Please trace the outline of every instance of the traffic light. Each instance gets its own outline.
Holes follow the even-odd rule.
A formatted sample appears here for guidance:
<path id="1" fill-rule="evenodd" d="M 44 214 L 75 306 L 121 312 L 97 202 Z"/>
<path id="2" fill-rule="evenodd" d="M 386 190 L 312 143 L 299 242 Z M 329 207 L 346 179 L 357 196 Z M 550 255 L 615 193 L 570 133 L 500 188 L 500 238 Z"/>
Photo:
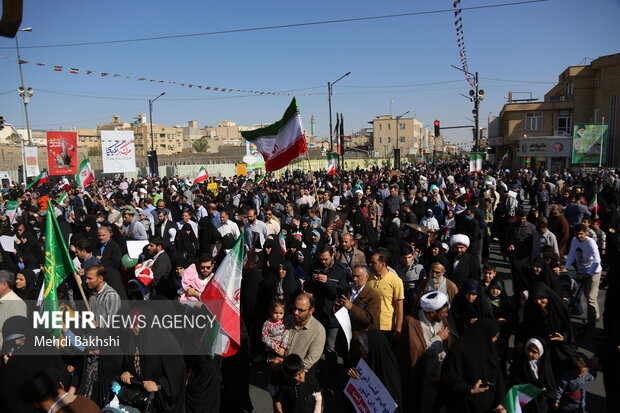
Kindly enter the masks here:
<path id="1" fill-rule="evenodd" d="M 4 128 L 4 119 L 1 115 L 0 117 L 0 130 L 3 130 Z"/>
<path id="2" fill-rule="evenodd" d="M 436 137 L 440 136 L 440 122 L 439 120 L 435 120 L 434 123 L 434 134 Z"/>

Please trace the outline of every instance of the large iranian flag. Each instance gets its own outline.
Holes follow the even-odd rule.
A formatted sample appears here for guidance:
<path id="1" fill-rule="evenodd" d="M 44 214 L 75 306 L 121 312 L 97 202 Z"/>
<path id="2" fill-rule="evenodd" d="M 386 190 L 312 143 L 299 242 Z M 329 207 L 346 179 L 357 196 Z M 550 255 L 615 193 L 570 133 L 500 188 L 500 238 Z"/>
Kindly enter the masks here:
<path id="1" fill-rule="evenodd" d="M 244 252 L 244 234 L 242 231 L 236 243 L 228 253 L 218 268 L 215 274 L 201 295 L 201 300 L 215 319 L 212 328 L 208 332 L 204 342 L 210 355 L 218 354 L 225 357 L 234 355 L 238 351 L 241 339 L 240 334 L 240 292 Z"/>
<path id="2" fill-rule="evenodd" d="M 511 387 L 502 401 L 502 405 L 508 413 L 522 413 L 522 407 L 528 403 L 543 391 L 539 388 L 529 383 L 525 384 L 515 385 Z"/>
<path id="3" fill-rule="evenodd" d="M 241 132 L 242 136 L 247 140 L 255 144 L 257 148 L 265 160 L 265 169 L 268 171 L 274 171 L 284 167 L 297 157 L 307 152 L 307 145 L 301 119 L 300 112 L 294 97 L 280 120 L 268 126 L 254 130 Z"/>
<path id="4" fill-rule="evenodd" d="M 75 177 L 77 183 L 79 188 L 83 190 L 87 186 L 94 180 L 94 173 L 91 167 L 89 158 L 85 157 L 81 163 L 79 167 L 78 172 Z"/>

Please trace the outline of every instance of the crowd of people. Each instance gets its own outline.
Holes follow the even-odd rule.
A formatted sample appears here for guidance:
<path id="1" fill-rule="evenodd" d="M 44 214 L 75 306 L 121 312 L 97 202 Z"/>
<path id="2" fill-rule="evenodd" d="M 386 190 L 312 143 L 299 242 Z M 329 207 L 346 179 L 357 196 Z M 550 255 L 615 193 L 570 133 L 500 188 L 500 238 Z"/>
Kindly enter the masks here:
<path id="1" fill-rule="evenodd" d="M 613 168 L 592 173 L 538 170 L 498 170 L 487 164 L 482 172 L 470 172 L 466 162 L 443 161 L 397 169 L 350 170 L 337 176 L 296 171 L 259 180 L 242 177 L 212 178 L 198 185 L 178 177 L 100 179 L 83 189 L 66 180 L 53 181 L 27 190 L 17 184 L 2 188 L 2 202 L 19 201 L 16 211 L 0 214 L 0 235 L 15 236 L 15 248 L 2 251 L 0 266 L 0 327 L 3 358 L 0 362 L 0 405 L 5 412 L 96 412 L 109 404 L 112 384 L 135 385 L 152 396 L 152 412 L 254 411 L 249 395 L 249 381 L 270 391 L 276 413 L 355 410 L 343 393 L 345 382 L 358 379 L 357 362 L 363 358 L 386 388 L 400 412 L 504 412 L 502 401 L 510 386 L 529 383 L 543 391 L 522 409 L 527 412 L 584 412 L 586 405 L 586 386 L 603 370 L 609 411 L 620 411 L 620 398 L 614 390 L 620 388 L 620 321 L 612 315 L 620 313 L 620 240 L 619 229 L 620 175 Z M 121 300 L 198 301 L 227 253 L 241 236 L 245 251 L 241 289 L 241 347 L 230 357 L 202 355 L 181 356 L 145 355 L 155 339 L 177 349 L 176 337 L 136 339 L 136 353 L 119 357 L 101 356 L 95 348 L 83 349 L 83 357 L 58 353 L 57 357 L 20 354 L 30 345 L 27 323 L 29 306 L 39 297 L 44 275 L 46 218 L 53 213 L 78 268 L 77 277 L 69 277 L 57 290 L 64 309 L 80 303 L 79 282 L 94 312 L 109 314 L 119 310 Z M 576 338 L 595 329 L 603 317 L 594 358 L 578 352 Z M 153 280 L 147 284 L 134 274 L 135 261 L 148 261 Z M 335 313 L 344 308 L 349 314 L 352 337 L 349 344 Z M 149 241 L 138 260 L 129 259 L 127 241 Z M 599 288 L 607 288 L 604 308 L 599 308 Z M 583 324 L 570 317 L 586 313 Z M 493 248 L 501 261 L 489 259 Z M 5 302 L 25 302 L 9 308 Z M 509 274 L 498 270 L 509 264 Z M 186 271 L 193 264 L 198 272 Z"/>

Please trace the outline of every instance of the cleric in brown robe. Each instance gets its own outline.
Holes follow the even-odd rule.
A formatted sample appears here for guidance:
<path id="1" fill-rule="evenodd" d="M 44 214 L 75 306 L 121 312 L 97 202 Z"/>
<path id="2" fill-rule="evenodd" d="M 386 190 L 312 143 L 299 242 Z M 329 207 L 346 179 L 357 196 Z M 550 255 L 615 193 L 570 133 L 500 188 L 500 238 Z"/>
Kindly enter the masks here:
<path id="1" fill-rule="evenodd" d="M 447 351 L 451 346 L 453 337 L 449 326 L 448 315 L 449 300 L 447 295 L 439 291 L 425 293 L 420 299 L 421 310 L 405 318 L 398 348 L 398 358 L 403 386 L 404 404 L 402 411 L 433 411 L 439 387 L 441 372 L 441 367 Z"/>

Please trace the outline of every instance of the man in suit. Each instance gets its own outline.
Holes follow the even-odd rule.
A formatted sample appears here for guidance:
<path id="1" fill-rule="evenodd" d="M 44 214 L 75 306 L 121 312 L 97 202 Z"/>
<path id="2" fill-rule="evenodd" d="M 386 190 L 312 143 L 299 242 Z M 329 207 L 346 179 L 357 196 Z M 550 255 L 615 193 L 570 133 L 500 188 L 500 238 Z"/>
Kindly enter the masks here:
<path id="1" fill-rule="evenodd" d="M 155 230 L 154 235 L 162 238 L 164 243 L 164 250 L 169 251 L 172 246 L 176 233 L 178 229 L 177 225 L 168 218 L 168 214 L 162 209 L 158 209 L 157 216 L 158 222 L 155 226 Z"/>
<path id="2" fill-rule="evenodd" d="M 451 251 L 447 256 L 450 266 L 449 272 L 446 277 L 451 280 L 460 289 L 465 281 L 469 279 L 479 280 L 481 276 L 480 265 L 475 257 L 468 253 L 468 249 L 470 245 L 470 240 L 468 236 L 463 234 L 454 234 L 450 240 L 450 245 Z"/>
<path id="3" fill-rule="evenodd" d="M 112 267 L 118 270 L 120 270 L 122 266 L 121 262 L 122 258 L 122 251 L 119 245 L 115 241 L 111 239 L 112 235 L 112 231 L 110 227 L 106 226 L 102 226 L 98 231 L 99 244 L 95 254 L 96 258 L 99 259 L 100 264 L 107 268 L 108 267 Z"/>
<path id="4" fill-rule="evenodd" d="M 177 297 L 176 279 L 171 276 L 172 265 L 169 256 L 164 250 L 164 242 L 162 238 L 158 236 L 153 236 L 150 240 L 147 249 L 153 262 L 151 268 L 153 275 L 153 280 L 151 284 L 153 291 L 151 297 L 158 295 L 162 295 L 172 299 L 178 298 Z"/>
<path id="5" fill-rule="evenodd" d="M 368 330 L 379 328 L 379 317 L 380 313 L 381 297 L 378 292 L 367 284 L 370 274 L 368 267 L 361 264 L 353 265 L 352 276 L 351 296 L 339 296 L 335 301 L 335 309 L 336 311 L 343 307 L 347 309 L 351 320 L 353 340 L 358 340 L 358 338 Z"/>

